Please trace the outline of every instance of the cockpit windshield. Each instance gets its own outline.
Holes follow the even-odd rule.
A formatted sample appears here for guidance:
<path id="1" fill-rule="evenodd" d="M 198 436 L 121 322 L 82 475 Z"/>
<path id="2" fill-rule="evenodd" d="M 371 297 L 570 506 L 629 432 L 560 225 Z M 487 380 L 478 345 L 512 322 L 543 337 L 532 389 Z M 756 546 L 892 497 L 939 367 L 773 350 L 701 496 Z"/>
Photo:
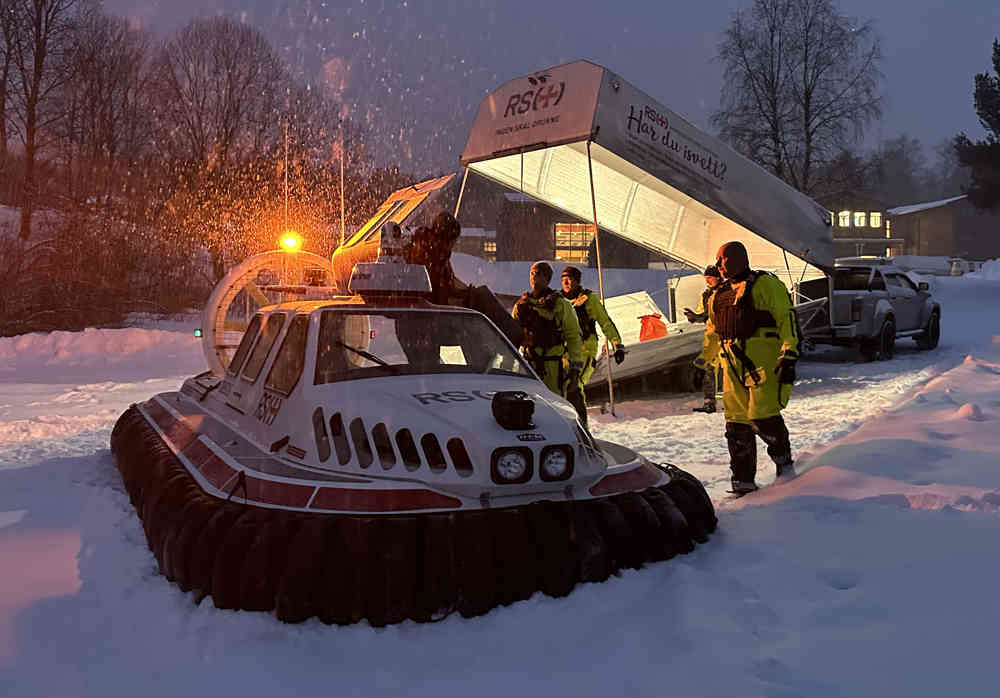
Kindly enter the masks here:
<path id="1" fill-rule="evenodd" d="M 399 374 L 474 373 L 534 378 L 525 362 L 510 346 L 499 332 L 483 317 L 473 313 L 416 309 L 364 310 L 343 308 L 322 311 L 320 324 L 315 379 L 316 385 L 340 381 Z"/>

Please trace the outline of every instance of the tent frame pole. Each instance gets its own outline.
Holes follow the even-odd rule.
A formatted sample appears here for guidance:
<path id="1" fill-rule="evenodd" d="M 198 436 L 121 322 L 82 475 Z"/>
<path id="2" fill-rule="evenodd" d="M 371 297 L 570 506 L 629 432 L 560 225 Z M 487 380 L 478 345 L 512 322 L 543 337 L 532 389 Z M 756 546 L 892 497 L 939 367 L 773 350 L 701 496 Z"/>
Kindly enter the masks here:
<path id="1" fill-rule="evenodd" d="M 457 220 L 459 213 L 469 172 L 469 168 L 467 166 L 463 171 L 463 176 L 454 212 L 454 216 Z"/>
<path id="2" fill-rule="evenodd" d="M 603 306 L 605 298 L 603 284 L 603 273 L 599 237 L 599 229 L 596 205 L 596 200 L 591 152 L 591 146 L 592 140 L 587 140 L 587 155 L 590 189 L 592 205 L 596 254 L 600 297 Z M 615 409 L 611 356 L 608 339 L 604 337 L 604 352 L 606 356 L 606 363 L 609 403 L 612 416 L 616 416 Z"/>

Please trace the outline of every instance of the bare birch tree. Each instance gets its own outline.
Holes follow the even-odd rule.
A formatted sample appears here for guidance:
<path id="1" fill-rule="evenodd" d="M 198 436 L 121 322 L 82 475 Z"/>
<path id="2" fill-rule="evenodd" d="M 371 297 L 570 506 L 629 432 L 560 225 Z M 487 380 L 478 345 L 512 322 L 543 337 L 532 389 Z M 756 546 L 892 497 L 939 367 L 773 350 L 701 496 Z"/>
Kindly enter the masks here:
<path id="1" fill-rule="evenodd" d="M 825 189 L 822 175 L 852 143 L 859 141 L 866 126 L 881 116 L 880 72 L 881 46 L 872 24 L 843 16 L 833 0 L 755 0 L 751 8 L 736 11 L 718 47 L 718 56 L 724 67 L 724 81 L 719 108 L 711 118 L 723 139 L 797 189 L 812 195 Z"/>
<path id="2" fill-rule="evenodd" d="M 21 239 L 28 239 L 31 231 L 31 219 L 37 194 L 36 167 L 39 154 L 54 138 L 54 126 L 61 116 L 54 104 L 60 88 L 73 78 L 69 60 L 74 24 L 82 11 L 94 10 L 94 5 L 84 0 L 5 0 L 5 7 L 13 13 L 14 29 L 10 46 L 13 87 L 11 91 L 13 111 L 13 124 L 23 144 L 24 156 L 20 234 Z"/>

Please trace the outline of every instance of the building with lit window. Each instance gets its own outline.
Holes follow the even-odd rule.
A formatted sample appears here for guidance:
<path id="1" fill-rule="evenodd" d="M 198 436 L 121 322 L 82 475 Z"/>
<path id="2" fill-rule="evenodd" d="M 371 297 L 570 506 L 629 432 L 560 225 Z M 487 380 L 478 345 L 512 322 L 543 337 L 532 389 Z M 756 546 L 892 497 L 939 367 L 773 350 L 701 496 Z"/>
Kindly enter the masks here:
<path id="1" fill-rule="evenodd" d="M 902 240 L 902 255 L 961 257 L 970 260 L 984 260 L 1000 257 L 1000 211 L 991 213 L 974 207 L 964 195 L 939 200 L 897 207 L 887 210 L 893 235 Z"/>
<path id="2" fill-rule="evenodd" d="M 901 253 L 902 241 L 893 235 L 892 225 L 886 213 L 887 209 L 884 202 L 853 192 L 839 194 L 824 198 L 821 203 L 829 209 L 831 220 L 834 243 L 834 252 L 836 257 L 847 257 L 873 255 L 882 256 L 890 256 Z"/>
<path id="3" fill-rule="evenodd" d="M 496 232 L 478 227 L 467 227 L 463 226 L 460 235 L 453 248 L 454 252 L 463 253 L 479 257 L 487 261 L 496 261 Z"/>
<path id="4" fill-rule="evenodd" d="M 593 223 L 579 220 L 521 193 L 507 191 L 496 226 L 496 261 L 531 261 L 540 259 L 561 261 L 582 266 L 596 266 L 596 258 Z M 647 268 L 650 261 L 660 261 L 659 257 L 632 243 L 602 230 L 600 240 L 603 266 L 621 268 Z"/>

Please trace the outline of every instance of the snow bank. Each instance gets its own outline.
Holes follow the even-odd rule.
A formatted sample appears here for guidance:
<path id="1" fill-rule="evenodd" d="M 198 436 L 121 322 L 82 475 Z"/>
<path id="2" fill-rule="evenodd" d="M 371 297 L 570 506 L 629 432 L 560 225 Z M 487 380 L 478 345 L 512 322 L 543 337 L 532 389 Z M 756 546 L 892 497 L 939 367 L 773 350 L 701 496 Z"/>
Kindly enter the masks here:
<path id="1" fill-rule="evenodd" d="M 120 376 L 123 371 L 131 378 L 141 378 L 148 374 L 154 365 L 158 374 L 179 375 L 204 370 L 204 360 L 201 355 L 200 340 L 189 332 L 131 328 L 123 329 L 99 329 L 89 328 L 81 332 L 58 331 L 49 333 L 35 333 L 0 339 L 0 382 L 10 381 L 50 383 Z"/>
<path id="2" fill-rule="evenodd" d="M 576 697 L 632 695 L 851 698 L 899 696 L 990 695 L 996 690 L 996 581 L 1000 574 L 996 545 L 1000 534 L 1000 313 L 1000 282 L 942 277 L 943 333 L 940 349 L 924 353 L 902 339 L 894 361 L 855 364 L 851 353 L 834 351 L 800 362 L 798 383 L 787 415 L 802 476 L 722 507 L 719 533 L 693 554 L 627 572 L 600 585 L 584 585 L 562 600 L 539 595 L 471 621 L 453 615 L 438 623 L 374 629 L 368 626 L 283 625 L 269 614 L 220 611 L 160 577 L 138 518 L 128 501 L 100 430 L 60 438 L 73 419 L 166 389 L 173 366 L 156 347 L 183 349 L 188 339 L 161 334 L 107 343 L 79 332 L 78 342 L 109 351 L 103 362 L 86 348 L 58 360 L 57 339 L 29 338 L 22 350 L 41 356 L 14 354 L 7 343 L 0 364 L 16 361 L 26 377 L 0 378 L 0 420 L 12 432 L 29 404 L 50 424 L 45 457 L 19 469 L 5 469 L 12 451 L 0 452 L 0 694 L 14 698 L 41 696 L 168 697 L 219 692 L 252 698 L 290 695 L 453 696 L 571 695 Z M 638 399 L 619 406 L 619 416 L 593 415 L 596 435 L 628 444 L 651 458 L 697 465 L 710 484 L 728 480 L 723 417 L 691 414 L 698 395 Z M 69 384 L 61 372 L 83 355 L 106 375 Z M 131 384 L 123 373 L 131 360 L 145 361 L 145 381 Z M 18 448 L 41 449 L 37 441 L 25 440 Z M 774 472 L 761 452 L 761 473 Z"/>
<path id="3" fill-rule="evenodd" d="M 966 274 L 965 278 L 995 281 L 1000 281 L 1000 259 L 993 259 L 984 263 L 980 270 Z"/>

